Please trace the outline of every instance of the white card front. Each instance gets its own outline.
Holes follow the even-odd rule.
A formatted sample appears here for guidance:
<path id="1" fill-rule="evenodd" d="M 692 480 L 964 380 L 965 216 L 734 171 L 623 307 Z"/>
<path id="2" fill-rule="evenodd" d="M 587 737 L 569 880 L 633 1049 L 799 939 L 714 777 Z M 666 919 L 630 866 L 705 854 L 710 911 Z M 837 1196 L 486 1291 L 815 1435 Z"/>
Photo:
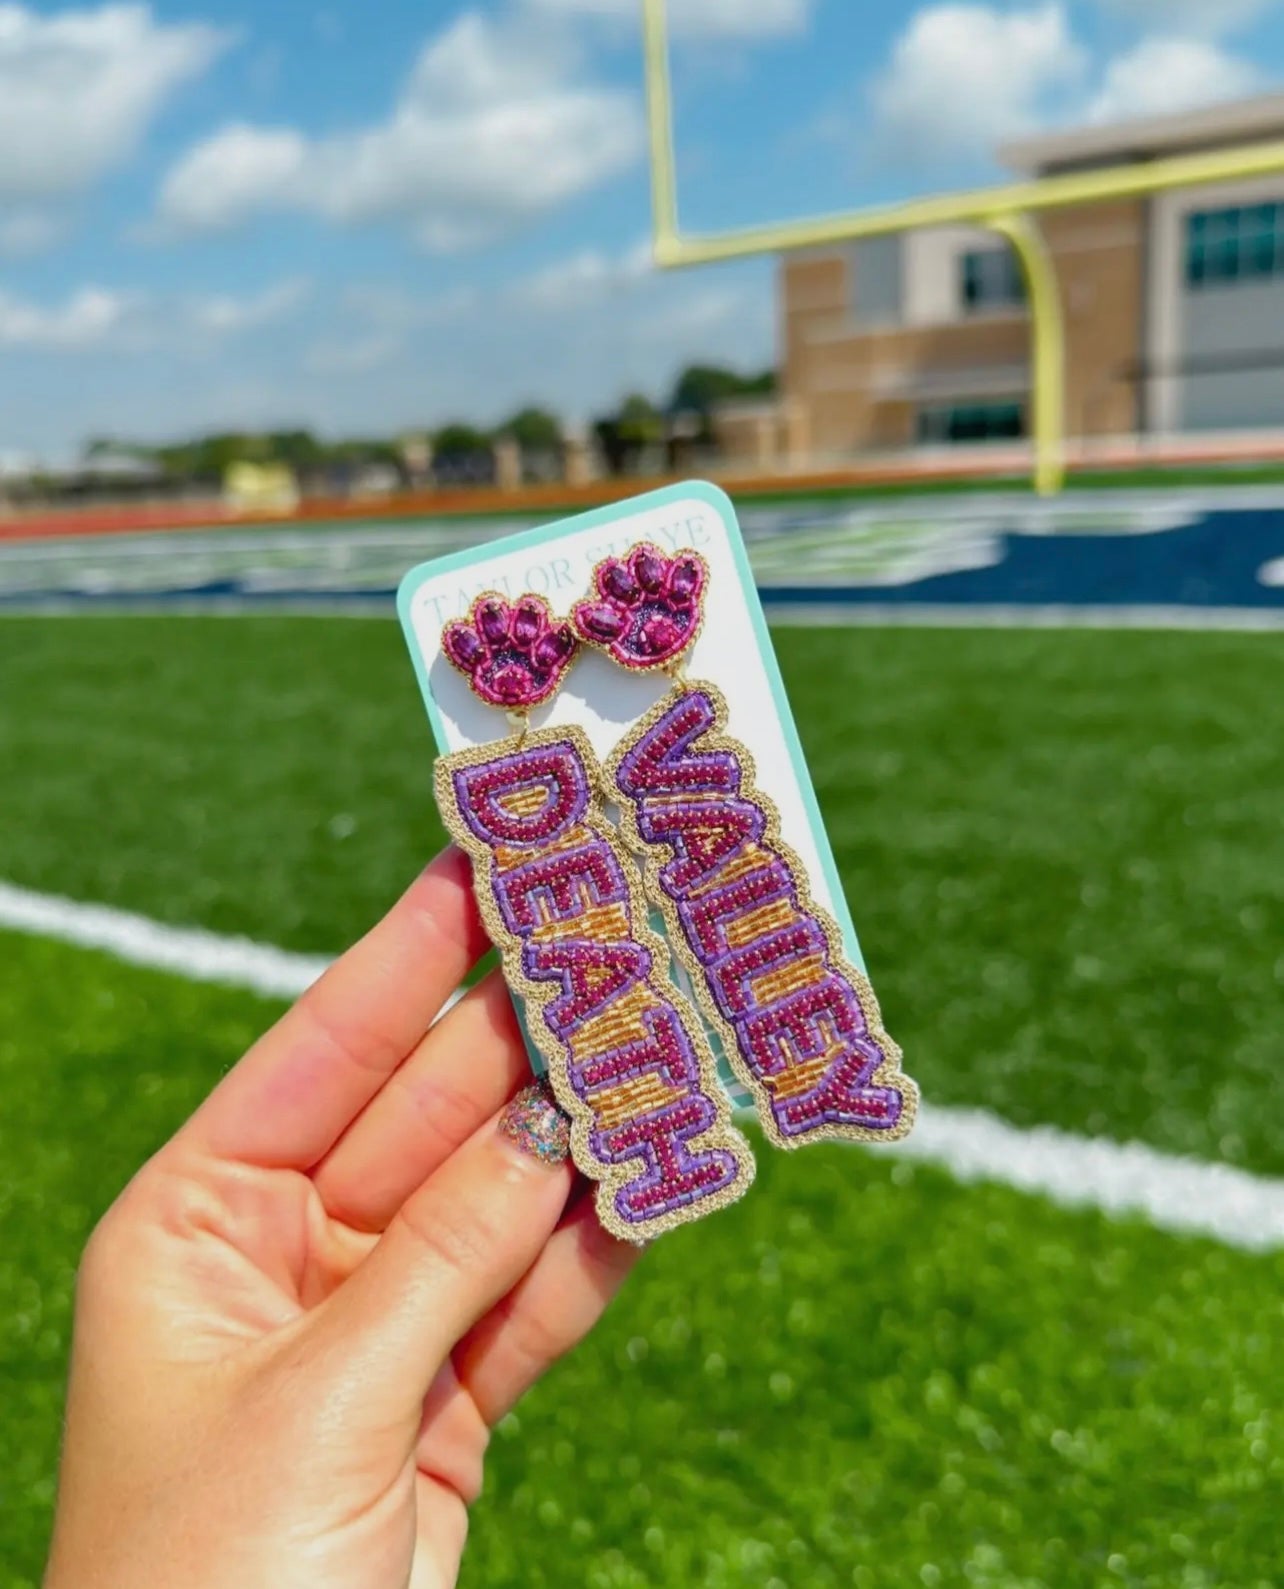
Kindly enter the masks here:
<path id="1" fill-rule="evenodd" d="M 440 750 L 447 753 L 497 742 L 512 732 L 502 714 L 478 700 L 440 650 L 444 625 L 466 615 L 477 595 L 494 589 L 512 600 L 527 592 L 545 596 L 559 616 L 590 593 L 595 564 L 647 540 L 668 554 L 692 548 L 703 556 L 710 568 L 704 628 L 687 661 L 687 677 L 716 684 L 730 704 L 729 732 L 753 753 L 759 785 L 779 809 L 783 836 L 805 864 L 815 899 L 837 920 L 857 965 L 860 953 L 774 656 L 731 503 L 719 489 L 700 483 L 670 489 L 625 504 L 479 547 L 414 569 L 402 586 L 400 608 Z M 665 676 L 628 674 L 600 652 L 585 650 L 554 700 L 531 715 L 534 728 L 578 724 L 604 760 L 628 731 L 671 687 Z"/>
<path id="2" fill-rule="evenodd" d="M 728 733 L 753 754 L 757 785 L 779 811 L 782 836 L 806 868 L 812 897 L 837 922 L 849 961 L 865 968 L 731 502 L 718 487 L 694 481 L 421 565 L 406 576 L 399 593 L 399 610 L 438 747 L 445 754 L 499 744 L 515 732 L 503 713 L 481 702 L 442 651 L 443 629 L 451 621 L 468 616 L 478 595 L 495 590 L 511 602 L 528 592 L 545 598 L 558 618 L 568 616 L 574 604 L 592 595 L 597 564 L 648 541 L 669 556 L 684 550 L 698 551 L 709 567 L 703 630 L 686 660 L 686 678 L 716 684 L 729 704 Z M 672 687 L 665 675 L 628 673 L 595 648 L 583 648 L 556 697 L 530 715 L 532 728 L 579 726 L 603 762 Z M 707 1021 L 703 1022 L 726 1090 L 741 1106 L 753 1103 L 727 1059 L 721 1034 Z M 699 1009 L 688 973 L 675 955 L 673 978 Z M 651 926 L 667 936 L 664 918 L 657 908 Z M 535 1069 L 545 1066 L 536 1044 L 529 1043 Z"/>

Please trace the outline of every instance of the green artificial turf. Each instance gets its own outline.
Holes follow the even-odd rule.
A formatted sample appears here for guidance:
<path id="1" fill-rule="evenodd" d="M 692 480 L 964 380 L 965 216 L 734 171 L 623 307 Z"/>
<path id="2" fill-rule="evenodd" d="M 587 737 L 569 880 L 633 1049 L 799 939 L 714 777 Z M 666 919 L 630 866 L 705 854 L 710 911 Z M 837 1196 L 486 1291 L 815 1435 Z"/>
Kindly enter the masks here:
<path id="1" fill-rule="evenodd" d="M 275 1007 L 247 995 L 140 972 L 110 959 L 0 932 L 0 1285 L 0 1589 L 25 1589 L 38 1583 L 53 1497 L 74 1272 L 80 1251 L 95 1222 L 142 1162 L 154 1152 L 277 1012 Z"/>
<path id="2" fill-rule="evenodd" d="M 1276 635 L 786 629 L 777 644 L 851 902 L 890 1026 L 931 1101 L 988 1106 L 1020 1124 L 1038 1121 L 1284 1173 L 1284 1076 L 1279 1062 L 1284 946 L 1284 748 L 1271 727 L 1284 683 L 1284 637 Z M 317 952 L 341 948 L 374 919 L 442 839 L 430 792 L 431 740 L 399 632 L 387 621 L 158 618 L 0 621 L 0 763 L 10 768 L 0 832 L 0 878 Z"/>
<path id="3" fill-rule="evenodd" d="M 195 923 L 312 952 L 336 951 L 364 931 L 444 841 L 432 794 L 433 743 L 400 629 L 387 621 L 149 618 L 0 621 L 0 763 L 12 767 L 0 831 L 0 877 L 37 888 L 105 901 L 176 923 Z"/>
<path id="4" fill-rule="evenodd" d="M 465 1584 L 600 1589 L 817 1589 L 973 1585 L 986 1589 L 1221 1589 L 1266 1589 L 1276 1581 L 1284 1363 L 1278 1350 L 1284 1256 L 1255 1257 L 1051 1207 L 1000 1188 L 955 1188 L 943 1174 L 838 1147 L 780 1156 L 759 1147 L 760 1182 L 742 1206 L 657 1244 L 604 1327 L 500 1428 L 467 1560 Z M 93 1222 L 138 1163 L 169 1133 L 272 1015 L 274 1007 L 239 993 L 192 985 L 86 953 L 0 933 L 0 1213 L 0 1589 L 36 1589 L 47 1537 L 75 1259 Z"/>

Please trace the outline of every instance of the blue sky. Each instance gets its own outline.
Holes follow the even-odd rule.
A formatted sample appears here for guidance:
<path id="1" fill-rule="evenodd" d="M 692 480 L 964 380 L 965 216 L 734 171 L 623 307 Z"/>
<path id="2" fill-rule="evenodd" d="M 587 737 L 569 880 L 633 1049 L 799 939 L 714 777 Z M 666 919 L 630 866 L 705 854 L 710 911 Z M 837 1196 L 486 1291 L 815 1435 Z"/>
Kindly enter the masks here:
<path id="1" fill-rule="evenodd" d="M 774 314 L 768 262 L 669 276 L 650 270 L 636 0 L 475 0 L 469 5 L 378 0 L 160 0 L 99 6 L 0 5 L 0 453 L 65 458 L 90 434 L 158 439 L 218 426 L 307 424 L 328 433 L 381 433 L 465 416 L 492 423 L 525 401 L 544 401 L 581 420 L 638 386 L 660 396 L 683 361 L 702 357 L 758 367 L 773 355 Z M 1271 89 L 1284 75 L 1284 0 L 1048 0 L 910 5 L 884 0 L 669 0 L 675 34 L 679 158 L 685 223 L 707 228 L 856 205 L 996 176 L 995 146 L 1039 127 L 1169 110 Z"/>

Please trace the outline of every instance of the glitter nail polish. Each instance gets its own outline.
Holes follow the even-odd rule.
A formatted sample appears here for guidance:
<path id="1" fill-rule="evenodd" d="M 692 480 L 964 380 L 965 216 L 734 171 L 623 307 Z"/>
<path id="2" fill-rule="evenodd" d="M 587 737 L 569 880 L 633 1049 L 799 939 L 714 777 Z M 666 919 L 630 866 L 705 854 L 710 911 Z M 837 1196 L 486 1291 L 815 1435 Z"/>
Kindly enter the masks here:
<path id="1" fill-rule="evenodd" d="M 570 1121 L 556 1101 L 551 1087 L 546 1078 L 542 1078 L 522 1089 L 510 1102 L 500 1117 L 499 1129 L 520 1151 L 551 1167 L 566 1162 L 570 1155 Z"/>

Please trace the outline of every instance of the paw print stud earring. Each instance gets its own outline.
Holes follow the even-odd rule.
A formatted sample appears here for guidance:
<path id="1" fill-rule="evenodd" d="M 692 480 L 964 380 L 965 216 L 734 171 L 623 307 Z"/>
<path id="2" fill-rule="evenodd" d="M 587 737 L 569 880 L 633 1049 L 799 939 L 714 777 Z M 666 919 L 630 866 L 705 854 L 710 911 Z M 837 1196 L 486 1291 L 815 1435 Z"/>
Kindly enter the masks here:
<path id="1" fill-rule="evenodd" d="M 449 662 L 467 678 L 475 694 L 488 705 L 511 712 L 527 712 L 552 698 L 560 687 L 579 647 L 570 625 L 554 618 L 544 597 L 528 594 L 511 606 L 501 595 L 491 592 L 476 598 L 469 618 L 449 623 L 443 634 L 443 651 Z"/>
<path id="2" fill-rule="evenodd" d="M 625 559 L 610 558 L 599 564 L 594 573 L 596 596 L 577 605 L 572 618 L 582 639 L 605 650 L 620 665 L 631 670 L 661 668 L 682 656 L 696 640 L 702 620 L 702 600 L 708 579 L 707 565 L 697 554 L 684 554 L 670 560 L 651 545 L 637 546 Z"/>

